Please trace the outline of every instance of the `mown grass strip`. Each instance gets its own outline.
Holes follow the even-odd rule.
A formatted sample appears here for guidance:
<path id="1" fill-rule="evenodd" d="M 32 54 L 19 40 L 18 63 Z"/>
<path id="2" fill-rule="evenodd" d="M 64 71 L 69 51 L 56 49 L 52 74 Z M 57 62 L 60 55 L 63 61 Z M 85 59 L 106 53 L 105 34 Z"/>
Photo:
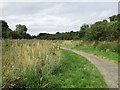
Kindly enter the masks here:
<path id="1" fill-rule="evenodd" d="M 83 57 L 77 54 L 66 50 L 62 50 L 63 57 L 62 58 L 62 62 L 60 66 L 58 66 L 60 67 L 55 69 L 57 70 L 54 70 L 54 79 L 55 80 L 51 81 L 51 86 L 49 87 L 56 88 L 107 88 L 107 86 L 102 76 L 95 66 L 93 64 Z"/>

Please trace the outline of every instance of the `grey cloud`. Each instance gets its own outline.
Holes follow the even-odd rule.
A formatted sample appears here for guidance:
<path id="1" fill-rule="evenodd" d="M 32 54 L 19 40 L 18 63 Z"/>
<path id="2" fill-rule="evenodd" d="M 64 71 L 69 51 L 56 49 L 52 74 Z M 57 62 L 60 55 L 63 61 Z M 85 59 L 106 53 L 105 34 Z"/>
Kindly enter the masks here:
<path id="1" fill-rule="evenodd" d="M 80 25 L 82 25 L 82 22 L 91 23 L 92 23 L 100 19 L 100 20 L 105 19 L 110 16 L 114 14 L 117 14 L 117 2 L 97 2 L 98 3 L 90 2 L 69 2 L 31 2 L 10 2 L 12 3 L 7 3 L 5 7 L 3 9 L 2 18 L 7 21 L 11 28 L 14 29 L 16 24 L 26 24 L 26 25 L 28 28 L 28 32 L 31 34 L 38 34 L 39 32 L 43 32 L 56 33 L 57 31 L 62 32 L 73 30 L 79 30 Z M 50 23 L 51 27 L 52 28 L 48 28 L 48 23 Z M 70 23 L 70 25 L 65 26 L 64 24 Z M 52 16 L 53 20 L 49 19 L 51 18 Z M 42 26 L 40 25 L 44 25 L 44 27 Z M 110 11 L 111 9 L 111 12 L 107 12 Z M 51 17 L 50 18 L 46 18 L 49 17 Z M 67 20 L 69 21 L 64 21 Z M 79 21 L 81 22 L 76 22 Z M 56 25 L 57 24 L 59 25 Z M 38 26 L 35 26 L 36 25 Z"/>

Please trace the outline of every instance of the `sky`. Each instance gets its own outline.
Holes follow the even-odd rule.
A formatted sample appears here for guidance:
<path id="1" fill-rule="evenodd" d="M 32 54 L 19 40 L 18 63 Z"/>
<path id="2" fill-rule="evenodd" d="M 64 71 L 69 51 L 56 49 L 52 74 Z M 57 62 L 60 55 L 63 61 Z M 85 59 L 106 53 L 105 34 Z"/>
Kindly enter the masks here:
<path id="1" fill-rule="evenodd" d="M 9 27 L 13 30 L 15 30 L 16 27 L 14 27 L 18 24 L 26 25 L 26 26 L 28 29 L 28 33 L 32 35 L 37 35 L 40 33 L 49 33 L 53 34 L 57 32 L 64 32 L 73 31 L 77 31 L 79 30 L 81 25 L 85 23 L 87 24 L 91 24 L 97 21 L 103 20 L 108 18 L 109 17 L 118 13 L 118 3 L 116 2 L 11 2 L 7 2 L 1 5 L 0 6 L 0 11 L 2 11 L 2 14 L 0 14 L 0 19 L 4 20 L 8 23 Z"/>

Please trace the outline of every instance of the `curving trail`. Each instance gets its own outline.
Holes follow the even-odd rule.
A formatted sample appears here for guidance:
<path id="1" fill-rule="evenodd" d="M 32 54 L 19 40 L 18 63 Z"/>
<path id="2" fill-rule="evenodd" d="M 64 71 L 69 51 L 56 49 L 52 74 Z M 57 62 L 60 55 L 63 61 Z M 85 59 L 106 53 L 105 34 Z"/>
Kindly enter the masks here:
<path id="1" fill-rule="evenodd" d="M 60 47 L 62 48 L 60 49 L 63 49 L 71 51 L 83 56 L 86 58 L 92 63 L 96 66 L 103 76 L 105 81 L 109 88 L 118 88 L 118 64 L 116 64 L 104 59 L 91 54 L 89 54 L 85 52 L 75 50 L 67 48 Z"/>

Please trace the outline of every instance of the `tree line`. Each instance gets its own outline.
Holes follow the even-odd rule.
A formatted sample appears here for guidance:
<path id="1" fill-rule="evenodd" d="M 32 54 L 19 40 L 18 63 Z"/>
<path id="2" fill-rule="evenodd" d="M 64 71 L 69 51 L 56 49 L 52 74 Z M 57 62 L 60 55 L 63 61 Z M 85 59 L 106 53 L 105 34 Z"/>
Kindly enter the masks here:
<path id="1" fill-rule="evenodd" d="M 27 33 L 27 27 L 25 25 L 21 25 L 21 24 L 16 25 L 16 29 L 14 31 L 10 29 L 6 21 L 2 20 L 0 20 L 0 22 L 2 25 L 1 24 L 2 28 L 2 38 L 7 39 L 5 38 L 14 39 L 31 39 L 31 35 Z"/>
<path id="2" fill-rule="evenodd" d="M 120 36 L 120 14 L 116 15 L 114 15 L 110 17 L 109 18 L 109 22 L 106 20 L 95 22 L 95 23 L 90 25 L 88 24 L 84 24 L 79 28 L 81 29 L 75 32 L 73 31 L 62 33 L 58 32 L 55 34 L 43 33 L 39 33 L 39 34 L 35 36 L 31 36 L 31 35 L 27 33 L 27 27 L 25 25 L 21 25 L 21 24 L 16 25 L 16 29 L 14 31 L 10 29 L 6 21 L 2 20 L 0 20 L 0 21 L 2 28 L 2 38 L 7 39 L 5 38 L 14 39 L 32 39 L 37 38 L 35 39 L 50 40 L 79 40 L 81 39 L 93 41 L 94 40 L 101 40 L 99 41 L 110 40 L 108 41 L 117 40 Z"/>

